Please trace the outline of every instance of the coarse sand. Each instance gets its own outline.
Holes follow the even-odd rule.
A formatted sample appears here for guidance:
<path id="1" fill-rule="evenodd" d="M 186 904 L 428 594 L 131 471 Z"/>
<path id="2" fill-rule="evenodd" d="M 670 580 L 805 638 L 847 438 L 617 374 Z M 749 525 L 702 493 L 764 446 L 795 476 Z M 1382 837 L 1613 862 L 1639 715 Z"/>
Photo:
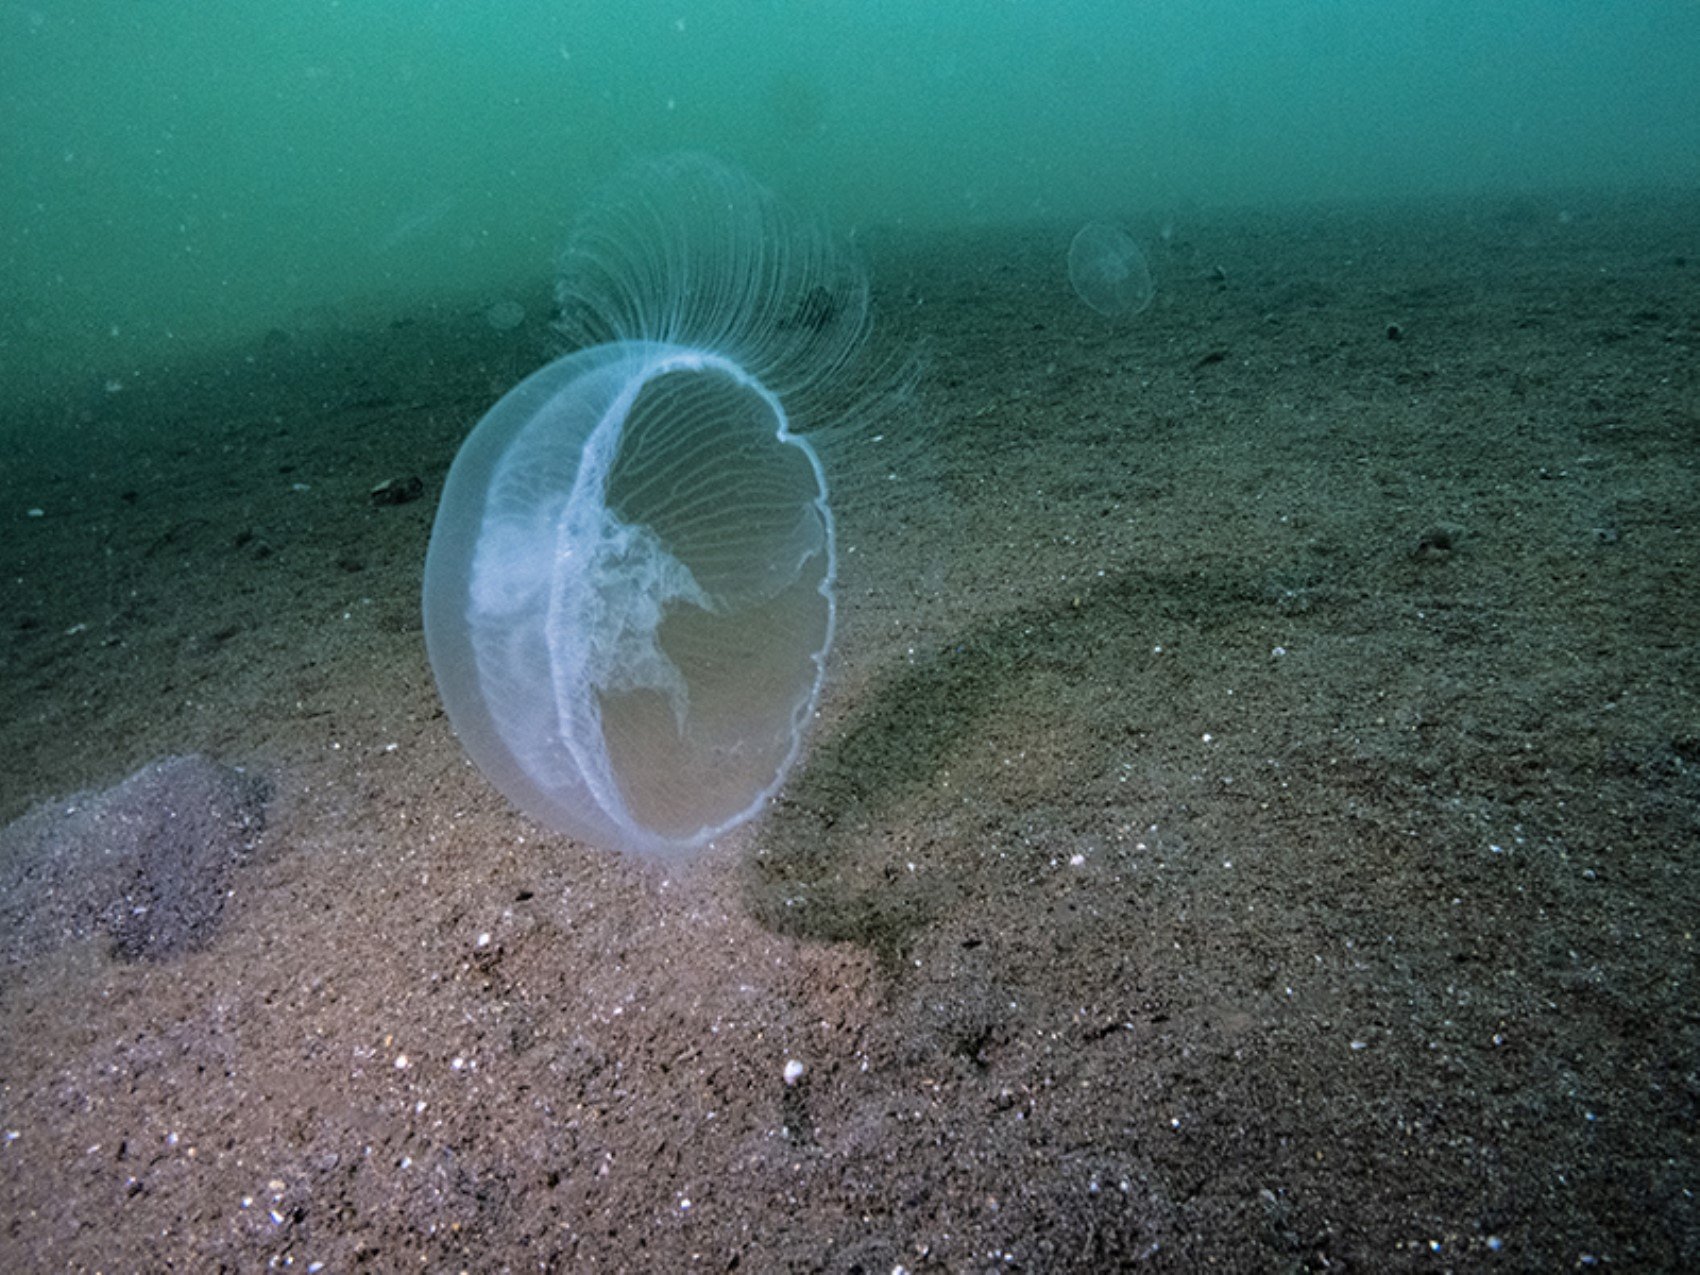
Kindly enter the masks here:
<path id="1" fill-rule="evenodd" d="M 511 810 L 465 760 L 439 707 L 420 635 L 419 576 L 437 493 L 460 440 L 501 392 L 550 356 L 545 279 L 520 296 L 527 318 L 498 329 L 482 296 L 378 324 L 283 327 L 241 349 L 6 401 L 0 441 L 0 823 L 17 820 L 0 873 L 14 925 L 0 960 L 0 1250 L 6 1271 L 945 1271 L 1700 1270 L 1700 489 L 1700 198 L 1656 192 L 1127 218 L 1157 277 L 1152 308 L 1117 324 L 1080 305 L 1065 278 L 1072 225 L 872 242 L 882 343 L 925 362 L 913 400 L 835 476 L 842 559 L 840 638 L 809 751 L 769 815 L 683 866 L 631 861 L 547 832 Z M 123 942 L 122 884 L 31 930 L 38 871 L 26 831 L 167 758 L 199 756 L 202 830 L 163 859 L 194 906 L 180 942 Z"/>

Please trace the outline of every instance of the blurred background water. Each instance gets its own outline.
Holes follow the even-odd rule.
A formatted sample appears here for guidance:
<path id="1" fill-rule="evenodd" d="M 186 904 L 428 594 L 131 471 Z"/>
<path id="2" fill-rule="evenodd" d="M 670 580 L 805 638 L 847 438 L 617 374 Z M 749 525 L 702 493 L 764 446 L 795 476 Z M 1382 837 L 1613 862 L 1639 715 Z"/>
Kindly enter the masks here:
<path id="1" fill-rule="evenodd" d="M 0 5 L 0 382 L 110 376 L 195 348 L 329 313 L 387 309 L 544 278 L 581 192 L 639 154 L 701 147 L 744 166 L 791 201 L 829 211 L 839 226 L 944 229 L 1139 214 L 1171 222 L 1200 207 L 1504 191 L 1697 186 L 1700 175 L 1700 5 L 1690 0 L 1151 0 L 622 0 L 617 5 L 580 0 L 223 0 L 216 4 L 4 0 Z"/>

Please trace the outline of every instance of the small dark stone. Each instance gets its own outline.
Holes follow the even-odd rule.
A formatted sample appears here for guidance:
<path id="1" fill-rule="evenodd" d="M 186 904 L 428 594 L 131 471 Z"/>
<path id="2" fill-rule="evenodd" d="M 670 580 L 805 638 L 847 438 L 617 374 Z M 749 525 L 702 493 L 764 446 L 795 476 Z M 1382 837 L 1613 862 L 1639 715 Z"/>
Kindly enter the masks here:
<path id="1" fill-rule="evenodd" d="M 1404 335 L 1402 327 L 1397 323 L 1388 323 L 1386 330 L 1386 336 L 1389 341 L 1401 341 Z"/>
<path id="2" fill-rule="evenodd" d="M 789 328 L 804 328 L 816 332 L 822 331 L 837 318 L 841 308 L 839 300 L 823 286 L 816 284 L 798 302 L 790 318 L 782 326 Z"/>
<path id="3" fill-rule="evenodd" d="M 1420 561 L 1440 561 L 1448 559 L 1455 551 L 1464 533 L 1462 528 L 1455 523 L 1439 522 L 1426 527 L 1420 534 L 1411 556 Z"/>
<path id="4" fill-rule="evenodd" d="M 409 503 L 422 497 L 424 488 L 422 480 L 416 476 L 408 476 L 404 478 L 391 478 L 383 480 L 372 487 L 369 492 L 369 498 L 374 506 L 389 506 Z"/>

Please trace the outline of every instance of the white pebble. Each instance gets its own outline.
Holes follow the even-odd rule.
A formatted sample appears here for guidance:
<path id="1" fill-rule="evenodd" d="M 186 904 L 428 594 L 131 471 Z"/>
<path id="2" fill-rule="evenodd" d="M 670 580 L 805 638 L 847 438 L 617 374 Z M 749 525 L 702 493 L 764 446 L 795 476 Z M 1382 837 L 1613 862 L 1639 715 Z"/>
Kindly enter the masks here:
<path id="1" fill-rule="evenodd" d="M 801 1061 L 796 1059 L 791 1059 L 786 1062 L 783 1073 L 784 1082 L 788 1086 L 793 1086 L 804 1076 L 806 1069 L 805 1064 Z"/>

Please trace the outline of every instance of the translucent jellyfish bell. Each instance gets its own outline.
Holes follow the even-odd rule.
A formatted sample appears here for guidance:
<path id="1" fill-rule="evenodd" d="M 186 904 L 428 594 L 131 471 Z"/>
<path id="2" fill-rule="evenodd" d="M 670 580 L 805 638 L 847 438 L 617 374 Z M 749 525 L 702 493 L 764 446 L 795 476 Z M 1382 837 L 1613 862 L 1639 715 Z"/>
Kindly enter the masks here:
<path id="1" fill-rule="evenodd" d="M 866 274 L 815 227 L 788 216 L 761 186 L 705 157 L 684 156 L 643 165 L 606 190 L 579 219 L 564 254 L 558 294 L 562 330 L 582 348 L 544 367 L 505 395 L 476 426 L 452 464 L 433 530 L 424 573 L 424 627 L 430 659 L 450 721 L 473 761 L 518 806 L 550 827 L 602 846 L 649 853 L 686 853 L 755 815 L 785 779 L 816 704 L 835 624 L 836 547 L 823 464 L 801 430 L 820 422 L 869 328 Z"/>
<path id="2" fill-rule="evenodd" d="M 1068 270 L 1071 283 L 1080 300 L 1097 312 L 1110 318 L 1131 317 L 1149 307 L 1154 295 L 1154 284 L 1148 263 L 1137 243 L 1124 231 L 1113 225 L 1094 222 L 1083 226 L 1073 239 L 1068 256 Z"/>

